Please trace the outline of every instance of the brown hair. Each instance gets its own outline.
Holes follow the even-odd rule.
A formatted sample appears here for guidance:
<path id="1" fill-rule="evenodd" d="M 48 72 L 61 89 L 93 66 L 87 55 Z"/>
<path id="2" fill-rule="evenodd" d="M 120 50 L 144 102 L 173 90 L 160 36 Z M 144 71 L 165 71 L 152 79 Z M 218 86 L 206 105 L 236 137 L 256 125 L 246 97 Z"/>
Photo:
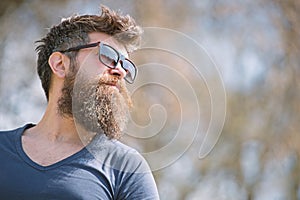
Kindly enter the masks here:
<path id="1" fill-rule="evenodd" d="M 88 43 L 89 39 L 88 34 L 94 32 L 102 32 L 114 36 L 116 40 L 125 46 L 126 50 L 130 52 L 136 49 L 140 43 L 142 30 L 141 27 L 137 26 L 133 18 L 128 15 L 122 15 L 104 6 L 101 6 L 101 15 L 89 15 L 73 16 L 62 20 L 62 22 L 57 25 L 53 26 L 45 37 L 37 41 L 37 43 L 42 43 L 37 46 L 36 50 L 38 54 L 37 65 L 37 70 L 48 101 L 49 97 L 49 90 L 50 88 L 52 71 L 48 63 L 48 59 L 53 52 Z M 69 52 L 65 54 L 71 59 L 71 63 L 74 63 L 76 58 L 77 52 Z"/>

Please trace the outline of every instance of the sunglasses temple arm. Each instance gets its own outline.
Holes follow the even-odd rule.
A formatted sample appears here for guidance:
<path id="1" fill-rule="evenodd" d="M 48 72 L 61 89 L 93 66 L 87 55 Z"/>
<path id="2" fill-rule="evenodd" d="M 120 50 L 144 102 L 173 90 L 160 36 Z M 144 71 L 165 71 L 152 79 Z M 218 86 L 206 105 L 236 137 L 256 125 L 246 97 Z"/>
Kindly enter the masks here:
<path id="1" fill-rule="evenodd" d="M 100 42 L 96 42 L 98 43 L 93 43 L 84 45 L 80 45 L 75 47 L 72 47 L 68 49 L 60 51 L 59 52 L 63 53 L 73 51 L 78 51 L 78 50 L 87 48 L 94 47 L 98 46 Z"/>

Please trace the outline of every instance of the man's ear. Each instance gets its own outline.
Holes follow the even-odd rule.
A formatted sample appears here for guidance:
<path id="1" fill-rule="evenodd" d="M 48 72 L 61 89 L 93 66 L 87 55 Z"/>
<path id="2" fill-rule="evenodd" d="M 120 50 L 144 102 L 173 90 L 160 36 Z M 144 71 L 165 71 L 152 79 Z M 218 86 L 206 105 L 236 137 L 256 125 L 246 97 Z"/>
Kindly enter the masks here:
<path id="1" fill-rule="evenodd" d="M 59 52 L 55 52 L 51 54 L 48 60 L 48 62 L 52 70 L 53 74 L 60 78 L 64 78 L 66 75 L 69 68 L 70 60 L 68 57 L 63 54 Z"/>

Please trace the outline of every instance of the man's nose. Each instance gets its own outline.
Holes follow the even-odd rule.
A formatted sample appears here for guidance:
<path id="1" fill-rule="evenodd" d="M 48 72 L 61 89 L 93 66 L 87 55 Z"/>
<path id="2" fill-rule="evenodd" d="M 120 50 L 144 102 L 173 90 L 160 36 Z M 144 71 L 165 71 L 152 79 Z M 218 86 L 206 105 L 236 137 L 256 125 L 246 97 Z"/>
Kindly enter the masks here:
<path id="1" fill-rule="evenodd" d="M 121 78 L 119 79 L 123 79 L 126 75 L 126 72 L 121 65 L 122 60 L 121 62 L 120 60 L 115 68 L 108 68 L 108 73 L 111 75 L 119 76 Z"/>

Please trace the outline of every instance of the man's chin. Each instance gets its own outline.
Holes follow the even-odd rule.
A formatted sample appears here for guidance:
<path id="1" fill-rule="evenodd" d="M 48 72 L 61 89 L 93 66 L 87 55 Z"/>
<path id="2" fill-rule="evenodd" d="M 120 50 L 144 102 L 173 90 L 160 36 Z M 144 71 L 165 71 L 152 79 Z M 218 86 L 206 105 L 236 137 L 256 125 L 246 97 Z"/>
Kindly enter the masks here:
<path id="1" fill-rule="evenodd" d="M 104 134 L 110 138 L 119 139 L 122 135 L 122 133 L 126 126 L 129 117 L 129 109 L 132 105 L 131 98 L 123 80 L 119 80 L 119 77 L 109 75 L 105 75 L 92 79 L 82 76 L 78 76 L 75 82 L 75 75 L 71 75 L 66 78 L 62 92 L 62 96 L 58 103 L 58 109 L 62 116 L 68 116 L 73 117 L 78 126 L 85 132 L 101 134 Z"/>
<path id="2" fill-rule="evenodd" d="M 74 112 L 74 117 L 76 121 L 84 130 L 88 132 L 100 134 L 104 133 L 108 137 L 112 139 L 119 139 L 122 135 L 122 133 L 126 126 L 128 120 L 129 112 L 129 108 L 127 103 L 123 96 L 119 91 L 118 87 L 105 84 L 101 84 L 96 87 L 93 92 L 86 92 L 91 95 L 89 95 L 72 102 L 78 105 L 73 107 L 77 109 Z"/>

